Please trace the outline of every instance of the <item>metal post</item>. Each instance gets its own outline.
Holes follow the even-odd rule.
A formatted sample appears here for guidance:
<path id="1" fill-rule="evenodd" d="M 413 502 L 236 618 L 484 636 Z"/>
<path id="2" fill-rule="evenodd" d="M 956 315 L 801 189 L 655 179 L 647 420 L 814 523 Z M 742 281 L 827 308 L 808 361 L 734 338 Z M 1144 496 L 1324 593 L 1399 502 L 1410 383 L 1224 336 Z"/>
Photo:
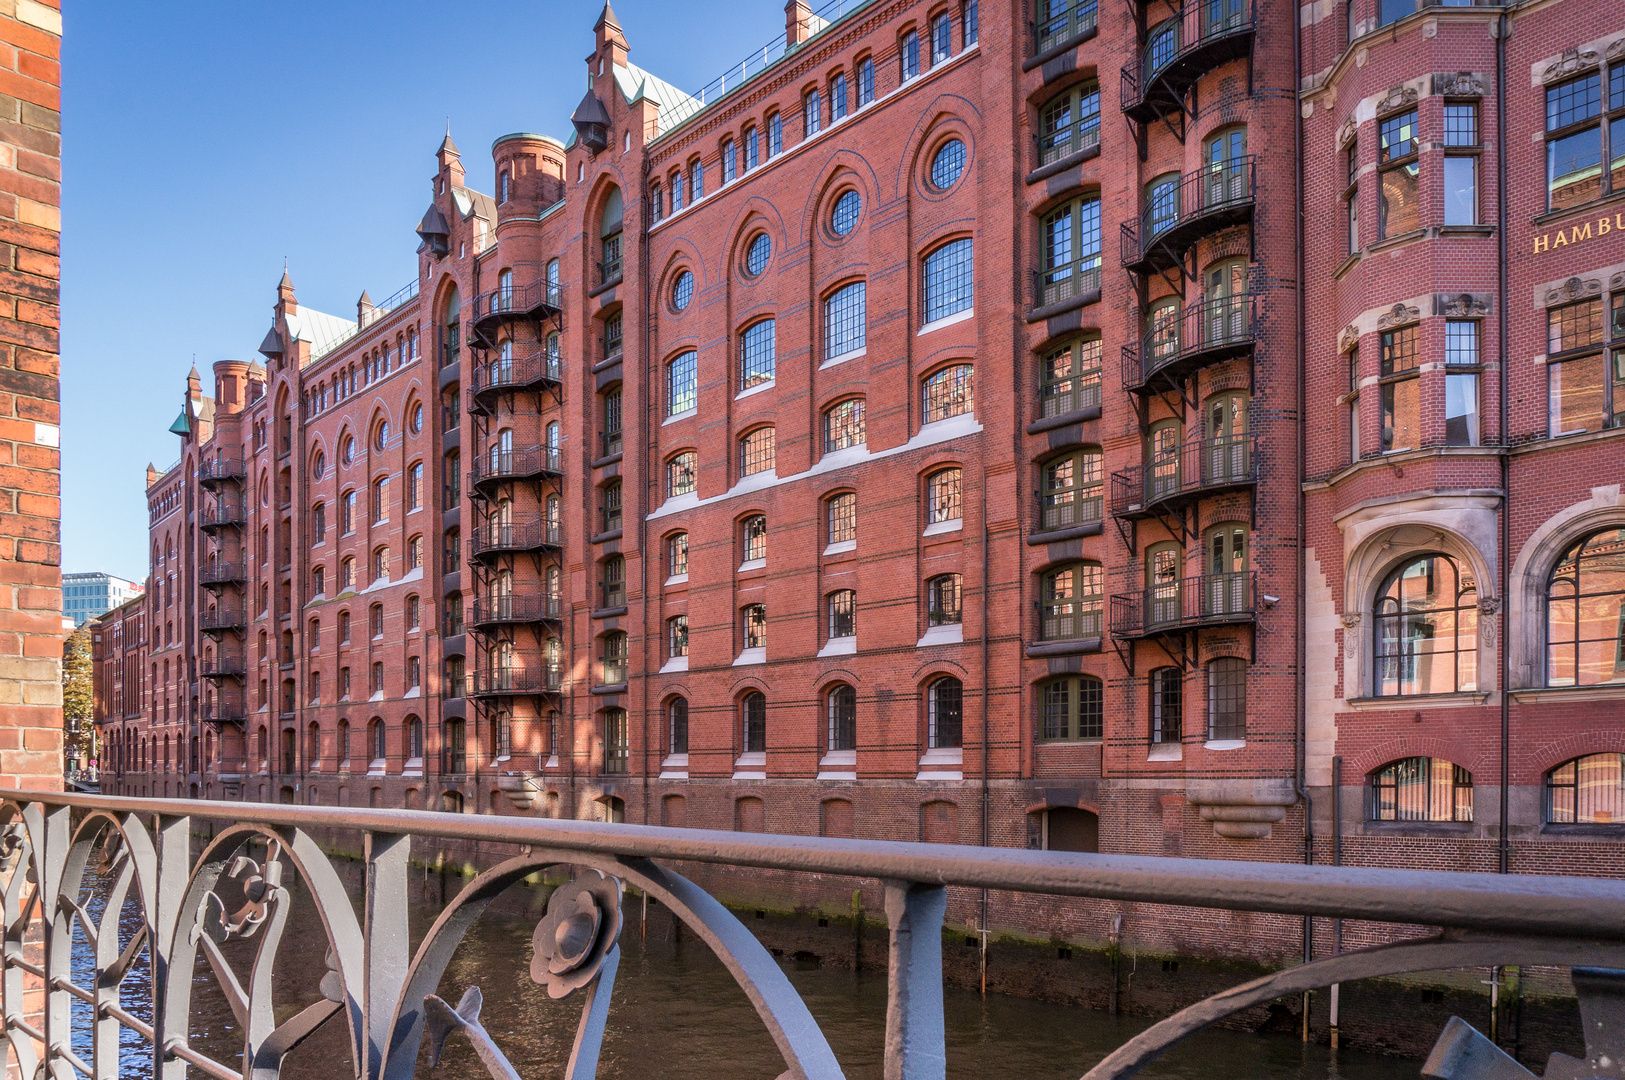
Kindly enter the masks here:
<path id="1" fill-rule="evenodd" d="M 391 1038 L 395 1007 L 406 980 L 410 953 L 408 936 L 407 883 L 410 836 L 367 832 L 364 839 L 365 883 L 364 933 L 366 985 L 363 998 L 364 1032 L 360 1034 L 365 1055 L 360 1072 L 365 1080 L 377 1080 L 382 1076 Z"/>
<path id="2" fill-rule="evenodd" d="M 947 895 L 944 887 L 905 882 L 885 881 L 885 908 L 890 928 L 888 996 L 883 1077 L 887 1080 L 944 1080 L 946 1075 L 945 1026 L 943 1014 L 941 938 Z"/>

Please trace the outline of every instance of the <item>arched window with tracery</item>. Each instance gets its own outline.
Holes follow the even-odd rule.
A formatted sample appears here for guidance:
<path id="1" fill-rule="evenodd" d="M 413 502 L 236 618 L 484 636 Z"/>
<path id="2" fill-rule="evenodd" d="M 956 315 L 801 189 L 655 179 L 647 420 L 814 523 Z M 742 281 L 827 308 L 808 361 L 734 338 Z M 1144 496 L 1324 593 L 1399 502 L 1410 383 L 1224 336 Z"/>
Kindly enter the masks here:
<path id="1" fill-rule="evenodd" d="M 1547 582 L 1546 677 L 1548 686 L 1580 686 L 1625 682 L 1625 528 L 1610 528 L 1591 534 L 1569 548 L 1555 566 Z"/>
<path id="2" fill-rule="evenodd" d="M 1473 818 L 1473 797 L 1472 776 L 1469 771 L 1445 759 L 1428 757 L 1411 757 L 1389 763 L 1369 775 L 1369 819 L 1375 821 L 1427 822 L 1471 822 Z"/>
<path id="3" fill-rule="evenodd" d="M 1379 696 L 1407 696 L 1452 693 L 1477 690 L 1477 593 L 1472 571 L 1462 571 L 1456 560 L 1439 552 L 1413 557 L 1389 573 L 1378 593 L 1375 608 L 1375 662 L 1374 693 Z"/>

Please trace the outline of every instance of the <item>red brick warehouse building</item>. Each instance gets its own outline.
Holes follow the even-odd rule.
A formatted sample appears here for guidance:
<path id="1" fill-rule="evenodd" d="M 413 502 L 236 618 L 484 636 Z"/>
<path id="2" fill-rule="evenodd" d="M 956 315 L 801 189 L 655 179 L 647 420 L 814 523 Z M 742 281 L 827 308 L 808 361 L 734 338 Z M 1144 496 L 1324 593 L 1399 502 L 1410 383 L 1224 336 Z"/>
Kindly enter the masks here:
<path id="1" fill-rule="evenodd" d="M 182 461 L 148 481 L 154 516 L 140 718 L 104 711 L 119 791 L 531 813 L 696 826 L 1198 856 L 1493 868 L 1619 873 L 1625 802 L 1625 506 L 1625 21 L 1594 2 L 1420 8 L 1407 0 L 1353 0 L 1274 12 L 1266 0 L 1020 7 L 922 2 L 788 10 L 785 42 L 696 96 L 635 67 L 612 10 L 603 11 L 569 140 L 515 133 L 494 143 L 495 195 L 471 191 L 452 140 L 441 145 L 412 285 L 349 321 L 302 308 L 285 276 L 259 364 L 217 363 L 213 398 L 194 381 L 177 422 Z M 1004 916 L 1077 932 L 1096 923 L 1011 910 Z"/>

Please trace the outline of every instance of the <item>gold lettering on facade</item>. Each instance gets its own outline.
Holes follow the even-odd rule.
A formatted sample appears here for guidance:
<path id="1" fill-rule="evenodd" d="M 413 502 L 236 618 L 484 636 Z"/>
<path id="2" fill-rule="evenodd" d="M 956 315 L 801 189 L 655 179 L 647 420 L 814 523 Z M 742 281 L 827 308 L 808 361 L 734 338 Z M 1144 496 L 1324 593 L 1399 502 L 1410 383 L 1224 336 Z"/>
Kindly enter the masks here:
<path id="1" fill-rule="evenodd" d="M 1559 228 L 1550 232 L 1536 235 L 1533 242 L 1533 254 L 1547 253 L 1561 247 L 1605 236 L 1617 232 L 1625 233 L 1625 212 L 1616 212 L 1612 218 L 1605 215 L 1592 222 Z"/>
<path id="2" fill-rule="evenodd" d="M 1540 253 L 1548 250 L 1548 238 L 1545 234 L 1535 237 L 1534 253 Z"/>

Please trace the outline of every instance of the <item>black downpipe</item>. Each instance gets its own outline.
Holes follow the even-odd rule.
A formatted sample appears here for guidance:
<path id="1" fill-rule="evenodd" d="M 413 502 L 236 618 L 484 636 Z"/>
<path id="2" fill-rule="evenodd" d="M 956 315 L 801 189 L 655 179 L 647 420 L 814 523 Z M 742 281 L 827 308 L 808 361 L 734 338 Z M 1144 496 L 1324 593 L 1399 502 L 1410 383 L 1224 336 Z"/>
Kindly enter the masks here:
<path id="1" fill-rule="evenodd" d="M 1305 511 L 1306 397 L 1304 375 L 1306 366 L 1305 295 L 1303 119 L 1300 94 L 1292 94 L 1294 114 L 1296 277 L 1296 401 L 1297 457 L 1294 495 L 1297 541 L 1295 552 L 1296 704 L 1295 747 L 1295 780 L 1297 794 L 1304 804 L 1304 864 L 1313 864 L 1314 806 L 1306 781 L 1307 666 L 1306 633 L 1306 575 L 1304 553 L 1306 549 Z M 1303 917 L 1303 961 L 1313 960 L 1313 916 Z M 1298 80 L 1301 67 L 1301 28 L 1293 28 L 1293 79 Z M 1303 1039 L 1308 1040 L 1308 992 L 1304 993 Z"/>
<path id="2" fill-rule="evenodd" d="M 1505 41 L 1510 25 L 1504 13 L 1498 20 L 1496 39 L 1497 189 L 1498 288 L 1497 307 L 1498 326 L 1500 475 L 1502 498 L 1500 509 L 1500 554 L 1498 559 L 1501 672 L 1500 677 L 1500 759 L 1498 873 L 1510 873 L 1509 791 L 1510 737 L 1510 682 L 1511 664 L 1508 646 L 1509 612 L 1508 598 L 1510 538 L 1509 496 L 1508 379 L 1509 353 L 1507 343 L 1507 187 L 1505 115 Z"/>

